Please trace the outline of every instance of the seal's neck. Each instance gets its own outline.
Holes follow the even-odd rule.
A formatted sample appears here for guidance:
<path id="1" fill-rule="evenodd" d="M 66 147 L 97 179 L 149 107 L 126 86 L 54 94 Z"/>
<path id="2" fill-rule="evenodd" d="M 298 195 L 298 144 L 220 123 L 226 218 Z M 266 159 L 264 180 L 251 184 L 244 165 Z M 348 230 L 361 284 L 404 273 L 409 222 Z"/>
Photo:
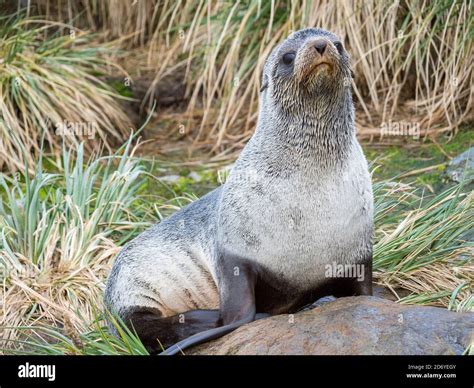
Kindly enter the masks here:
<path id="1" fill-rule="evenodd" d="M 344 161 L 347 157 L 355 138 L 354 110 L 350 88 L 344 88 L 330 93 L 311 96 L 303 96 L 300 101 L 295 101 L 286 108 L 274 103 L 271 98 L 262 100 L 257 129 L 255 135 L 259 138 L 262 151 L 276 152 L 276 150 L 283 150 L 317 162 L 321 165 L 333 164 Z"/>

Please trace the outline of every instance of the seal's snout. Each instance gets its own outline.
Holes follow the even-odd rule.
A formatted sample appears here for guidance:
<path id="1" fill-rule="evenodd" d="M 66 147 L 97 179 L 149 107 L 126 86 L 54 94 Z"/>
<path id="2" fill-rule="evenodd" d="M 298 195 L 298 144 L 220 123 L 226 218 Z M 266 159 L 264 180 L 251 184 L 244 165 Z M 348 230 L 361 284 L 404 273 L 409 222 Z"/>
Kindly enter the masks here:
<path id="1" fill-rule="evenodd" d="M 321 38 L 314 43 L 314 47 L 318 53 L 322 56 L 323 55 L 325 51 L 327 46 L 327 42 Z"/>
<path id="2" fill-rule="evenodd" d="M 302 45 L 298 51 L 297 57 L 295 63 L 295 72 L 297 79 L 301 82 L 307 83 L 323 74 L 329 75 L 338 60 L 337 50 L 334 49 L 330 41 L 324 38 L 318 37 L 317 38 L 308 40 Z"/>

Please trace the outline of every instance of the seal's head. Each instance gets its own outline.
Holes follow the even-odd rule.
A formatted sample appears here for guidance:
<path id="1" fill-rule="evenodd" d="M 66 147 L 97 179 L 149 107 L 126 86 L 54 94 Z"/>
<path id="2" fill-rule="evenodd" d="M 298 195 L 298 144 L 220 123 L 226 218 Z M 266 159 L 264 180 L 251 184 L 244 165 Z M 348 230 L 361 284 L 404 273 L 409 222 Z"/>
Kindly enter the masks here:
<path id="1" fill-rule="evenodd" d="M 344 91 L 350 90 L 352 74 L 350 67 L 350 59 L 340 39 L 334 34 L 322 29 L 308 28 L 296 32 L 292 34 L 272 51 L 265 64 L 261 90 L 266 95 L 271 94 L 284 108 L 293 109 L 303 102 L 322 96 L 327 100 L 329 96 L 336 97 L 345 95 Z"/>

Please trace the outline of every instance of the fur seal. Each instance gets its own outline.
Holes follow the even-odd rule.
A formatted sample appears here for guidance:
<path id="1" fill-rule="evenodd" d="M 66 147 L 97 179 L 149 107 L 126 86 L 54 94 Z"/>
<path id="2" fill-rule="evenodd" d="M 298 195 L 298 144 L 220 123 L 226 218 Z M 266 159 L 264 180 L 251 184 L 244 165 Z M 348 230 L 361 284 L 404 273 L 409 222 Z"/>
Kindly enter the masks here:
<path id="1" fill-rule="evenodd" d="M 174 354 L 185 348 L 223 335 L 246 323 L 265 315 L 295 312 L 323 296 L 371 295 L 372 291 L 372 254 L 373 202 L 371 180 L 366 160 L 355 135 L 354 108 L 352 100 L 350 59 L 339 38 L 324 29 L 307 28 L 294 33 L 273 49 L 264 66 L 257 129 L 245 147 L 224 184 L 143 233 L 126 245 L 117 257 L 107 283 L 105 295 L 105 304 L 134 329 L 150 352 L 158 352 L 173 344 L 165 353 Z M 364 276 L 328 274 L 328 268 L 359 266 Z"/>

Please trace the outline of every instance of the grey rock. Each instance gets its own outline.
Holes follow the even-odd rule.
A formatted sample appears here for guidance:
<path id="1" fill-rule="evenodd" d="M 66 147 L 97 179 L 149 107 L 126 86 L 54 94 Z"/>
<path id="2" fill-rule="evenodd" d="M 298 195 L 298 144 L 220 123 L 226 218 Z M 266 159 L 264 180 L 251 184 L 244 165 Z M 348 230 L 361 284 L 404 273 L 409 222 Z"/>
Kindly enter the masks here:
<path id="1" fill-rule="evenodd" d="M 474 313 L 455 313 L 443 308 L 399 304 L 381 298 L 366 296 L 341 298 L 313 309 L 292 315 L 280 315 L 256 321 L 242 327 L 224 337 L 188 350 L 185 354 L 228 355 L 338 355 L 435 355 L 462 354 L 470 343 L 474 342 Z"/>

